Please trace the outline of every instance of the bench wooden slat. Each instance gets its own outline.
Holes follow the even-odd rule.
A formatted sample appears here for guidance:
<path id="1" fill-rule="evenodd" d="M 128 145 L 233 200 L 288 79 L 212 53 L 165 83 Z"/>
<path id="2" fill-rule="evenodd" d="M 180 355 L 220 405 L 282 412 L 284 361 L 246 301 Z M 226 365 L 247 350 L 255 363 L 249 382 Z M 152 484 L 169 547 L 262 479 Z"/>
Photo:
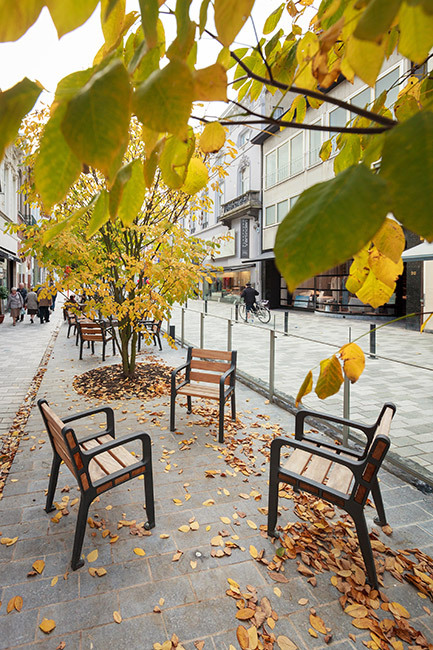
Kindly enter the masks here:
<path id="1" fill-rule="evenodd" d="M 308 466 L 302 475 L 304 478 L 308 478 L 315 481 L 322 484 L 333 462 L 319 456 L 313 456 Z"/>
<path id="2" fill-rule="evenodd" d="M 375 433 L 375 437 L 378 435 L 384 435 L 389 436 L 392 421 L 394 413 L 391 408 L 387 408 L 384 413 L 382 417 L 379 425 Z"/>
<path id="3" fill-rule="evenodd" d="M 193 348 L 192 351 L 192 358 L 212 359 L 219 360 L 224 360 L 231 361 L 232 357 L 232 353 L 229 351 L 223 351 L 211 350 L 207 349 Z"/>
<path id="4" fill-rule="evenodd" d="M 348 495 L 353 479 L 353 474 L 349 468 L 345 466 L 335 463 L 333 465 L 328 473 L 328 478 L 326 484 L 327 488 L 332 488 L 341 492 Z"/>
<path id="5" fill-rule="evenodd" d="M 204 386 L 188 384 L 178 390 L 177 394 L 200 397 L 210 399 L 219 399 L 219 387 L 215 385 L 208 385 Z"/>
<path id="6" fill-rule="evenodd" d="M 73 474 L 74 476 L 76 475 L 69 450 L 64 440 L 61 432 L 64 426 L 64 424 L 54 411 L 47 405 L 43 403 L 42 408 L 48 424 L 53 440 L 56 451 Z"/>
<path id="7" fill-rule="evenodd" d="M 289 470 L 294 473 L 301 475 L 311 458 L 312 454 L 308 452 L 299 449 L 295 449 L 291 454 L 289 458 L 286 460 L 282 466 L 285 469 Z"/>
<path id="8" fill-rule="evenodd" d="M 126 467 L 137 462 L 137 458 L 132 455 L 125 447 L 120 446 L 108 451 L 123 467 Z M 106 442 L 109 442 L 113 439 L 108 434 L 104 436 L 98 436 L 97 441 L 102 444 Z"/>
<path id="9" fill-rule="evenodd" d="M 109 452 L 103 452 L 97 455 L 93 460 L 97 463 L 106 474 L 110 474 L 118 471 L 123 469 L 123 465 L 116 460 Z M 99 446 L 98 440 L 91 440 L 80 445 L 83 449 L 88 450 Z"/>
<path id="10" fill-rule="evenodd" d="M 205 382 L 213 384 L 219 384 L 221 374 L 214 374 L 203 372 L 197 372 L 192 370 L 190 373 L 190 380 L 192 381 Z M 227 385 L 230 381 L 230 377 L 227 377 L 224 382 Z"/>
<path id="11" fill-rule="evenodd" d="M 193 358 L 190 365 L 191 369 L 209 370 L 221 373 L 225 372 L 230 368 L 231 364 L 227 362 L 209 361 L 205 361 L 198 359 Z"/>

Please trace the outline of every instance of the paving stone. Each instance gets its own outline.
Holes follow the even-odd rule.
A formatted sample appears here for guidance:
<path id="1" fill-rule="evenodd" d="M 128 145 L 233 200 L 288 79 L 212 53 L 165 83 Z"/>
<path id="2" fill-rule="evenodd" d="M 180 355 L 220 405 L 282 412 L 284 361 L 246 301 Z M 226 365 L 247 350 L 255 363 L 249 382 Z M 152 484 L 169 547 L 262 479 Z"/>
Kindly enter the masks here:
<path id="1" fill-rule="evenodd" d="M 202 601 L 198 604 L 187 605 L 180 608 L 169 609 L 163 612 L 163 617 L 169 637 L 174 631 L 179 638 L 188 641 L 193 641 L 209 635 L 213 635 L 227 628 L 227 622 L 233 620 L 234 603 L 224 595 L 224 598 Z"/>
<path id="2" fill-rule="evenodd" d="M 89 630 L 83 630 L 82 635 L 81 650 L 98 650 L 110 646 L 114 649 L 142 650 L 147 649 L 151 650 L 155 642 L 162 642 L 168 638 L 166 634 L 162 617 L 158 614 L 152 614 L 124 620 L 119 624 L 113 623 L 95 627 Z"/>
<path id="3" fill-rule="evenodd" d="M 35 632 L 38 615 L 37 609 L 24 613 L 13 611 L 7 616 L 0 616 L 0 649 L 8 650 L 13 647 L 18 646 L 22 644 L 31 642 L 35 637 Z"/>

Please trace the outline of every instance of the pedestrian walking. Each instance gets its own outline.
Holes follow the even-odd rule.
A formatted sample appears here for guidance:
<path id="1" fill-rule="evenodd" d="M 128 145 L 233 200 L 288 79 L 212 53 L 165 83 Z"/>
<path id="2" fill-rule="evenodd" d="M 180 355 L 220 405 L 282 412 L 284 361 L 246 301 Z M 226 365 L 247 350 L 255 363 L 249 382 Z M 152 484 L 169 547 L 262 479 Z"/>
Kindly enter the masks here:
<path id="1" fill-rule="evenodd" d="M 53 313 L 55 309 L 55 305 L 57 294 L 57 292 L 53 287 L 52 292 L 52 299 L 51 310 Z"/>
<path id="2" fill-rule="evenodd" d="M 20 282 L 18 286 L 18 291 L 21 295 L 23 299 L 23 307 L 21 310 L 20 317 L 20 319 L 21 323 L 24 319 L 25 311 L 24 305 L 25 307 L 27 296 L 27 290 L 25 287 L 24 283 Z"/>
<path id="3" fill-rule="evenodd" d="M 42 287 L 37 291 L 39 312 L 40 323 L 49 322 L 50 318 L 49 308 L 52 303 L 50 294 L 47 298 L 49 290 L 43 287 Z"/>
<path id="4" fill-rule="evenodd" d="M 241 299 L 242 297 L 245 302 L 247 322 L 249 318 L 249 314 L 251 314 L 251 319 L 253 322 L 253 315 L 255 310 L 256 298 L 259 294 L 258 290 L 253 289 L 250 282 L 247 282 L 245 287 L 241 294 Z"/>
<path id="5" fill-rule="evenodd" d="M 38 313 L 38 298 L 36 293 L 32 287 L 27 294 L 26 304 L 27 312 L 30 317 L 31 324 L 34 324 L 34 318 Z"/>
<path id="6" fill-rule="evenodd" d="M 12 287 L 11 292 L 9 296 L 7 301 L 6 310 L 10 309 L 12 320 L 13 318 L 13 325 L 14 327 L 18 321 L 19 323 L 20 313 L 24 305 L 23 299 L 20 293 L 18 292 L 16 287 Z"/>

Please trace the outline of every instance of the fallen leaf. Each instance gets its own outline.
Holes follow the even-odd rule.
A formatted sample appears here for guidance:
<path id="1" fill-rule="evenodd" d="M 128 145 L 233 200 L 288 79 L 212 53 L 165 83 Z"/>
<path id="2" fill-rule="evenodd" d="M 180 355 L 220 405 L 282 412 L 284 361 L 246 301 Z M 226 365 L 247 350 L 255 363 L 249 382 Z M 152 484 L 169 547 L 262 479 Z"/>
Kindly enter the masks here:
<path id="1" fill-rule="evenodd" d="M 231 519 L 229 517 L 221 516 L 220 519 L 223 522 L 221 523 L 227 524 L 231 524 Z"/>
<path id="2" fill-rule="evenodd" d="M 327 632 L 325 624 L 322 618 L 314 614 L 310 613 L 310 618 L 309 616 L 310 623 L 313 628 L 319 632 L 323 634 L 326 634 Z"/>
<path id="3" fill-rule="evenodd" d="M 87 555 L 87 561 L 89 562 L 93 562 L 97 560 L 98 556 L 98 550 L 96 548 Z"/>
<path id="4" fill-rule="evenodd" d="M 258 556 L 258 552 L 255 546 L 251 545 L 250 544 L 249 549 L 250 554 L 255 560 Z"/>
<path id="5" fill-rule="evenodd" d="M 298 600 L 298 604 L 300 604 L 302 606 L 306 605 L 309 602 L 307 598 L 302 598 Z"/>
<path id="6" fill-rule="evenodd" d="M 257 530 L 257 526 L 254 522 L 250 520 L 246 520 L 246 522 L 250 528 L 255 529 L 253 530 Z"/>
<path id="7" fill-rule="evenodd" d="M 49 634 L 50 633 L 55 629 L 56 625 L 55 621 L 51 619 L 48 619 L 44 617 L 39 627 L 45 634 Z"/>
<path id="8" fill-rule="evenodd" d="M 172 560 L 172 562 L 178 561 L 180 559 L 183 554 L 183 552 L 182 551 L 178 551 L 173 555 Z"/>
<path id="9" fill-rule="evenodd" d="M 215 504 L 215 501 L 212 499 L 207 499 L 209 500 L 204 501 L 202 505 L 206 506 L 210 506 Z"/>
<path id="10" fill-rule="evenodd" d="M 114 611 L 113 614 L 113 618 L 115 622 L 119 624 L 122 622 L 122 618 L 120 612 L 118 611 Z"/>
<path id="11" fill-rule="evenodd" d="M 177 529 L 181 532 L 183 532 L 185 533 L 190 531 L 190 526 L 188 525 L 182 525 Z"/>
<path id="12" fill-rule="evenodd" d="M 32 564 L 32 568 L 39 574 L 41 574 L 43 571 L 45 567 L 45 562 L 42 560 L 37 560 Z"/>
<path id="13" fill-rule="evenodd" d="M 58 576 L 54 576 L 56 577 L 53 577 L 51 581 L 51 585 L 52 587 L 56 585 L 58 580 Z"/>
<path id="14" fill-rule="evenodd" d="M 246 628 L 242 626 L 238 626 L 236 633 L 237 638 L 242 650 L 247 650 L 249 646 L 249 637 L 248 632 Z"/>
<path id="15" fill-rule="evenodd" d="M 277 597 L 281 597 L 282 593 L 280 589 L 278 587 L 274 587 L 273 591 L 274 593 Z"/>
<path id="16" fill-rule="evenodd" d="M 167 534 L 160 534 L 160 538 L 163 539 L 167 539 L 171 536 Z"/>
<path id="17" fill-rule="evenodd" d="M 240 608 L 236 614 L 236 618 L 240 620 L 248 620 L 254 616 L 255 612 L 256 611 L 250 608 L 242 608 L 241 610 Z"/>
<path id="18" fill-rule="evenodd" d="M 281 650 L 297 650 L 297 646 L 287 637 L 283 635 L 278 637 L 277 638 L 277 644 L 280 649 Z"/>
<path id="19" fill-rule="evenodd" d="M 195 561 L 191 560 L 190 563 L 191 568 L 194 569 L 197 567 L 197 561 Z"/>

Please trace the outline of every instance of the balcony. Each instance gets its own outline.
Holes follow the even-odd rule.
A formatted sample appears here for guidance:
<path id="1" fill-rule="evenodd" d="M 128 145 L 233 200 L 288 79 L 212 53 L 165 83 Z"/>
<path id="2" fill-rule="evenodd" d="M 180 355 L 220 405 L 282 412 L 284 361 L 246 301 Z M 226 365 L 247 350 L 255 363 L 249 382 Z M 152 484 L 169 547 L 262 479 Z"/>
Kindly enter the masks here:
<path id="1" fill-rule="evenodd" d="M 250 190 L 232 200 L 227 202 L 222 205 L 218 220 L 226 225 L 230 226 L 233 219 L 241 217 L 247 217 L 258 218 L 261 207 L 261 203 L 260 192 Z"/>

